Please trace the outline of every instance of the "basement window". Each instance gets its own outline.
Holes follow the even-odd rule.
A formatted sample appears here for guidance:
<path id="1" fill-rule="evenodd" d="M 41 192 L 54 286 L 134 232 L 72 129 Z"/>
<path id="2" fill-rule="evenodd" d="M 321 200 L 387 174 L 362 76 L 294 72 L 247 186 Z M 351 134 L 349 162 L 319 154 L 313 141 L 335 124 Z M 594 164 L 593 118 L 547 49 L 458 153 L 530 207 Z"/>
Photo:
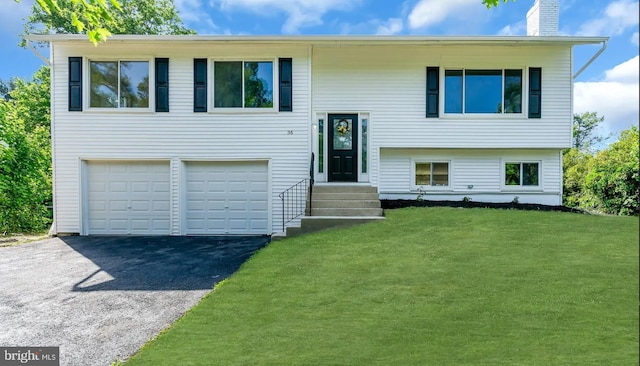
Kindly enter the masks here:
<path id="1" fill-rule="evenodd" d="M 507 186 L 539 186 L 539 162 L 505 162 L 505 180 L 504 184 Z"/>
<path id="2" fill-rule="evenodd" d="M 449 186 L 449 162 L 415 162 L 414 186 L 446 187 Z"/>

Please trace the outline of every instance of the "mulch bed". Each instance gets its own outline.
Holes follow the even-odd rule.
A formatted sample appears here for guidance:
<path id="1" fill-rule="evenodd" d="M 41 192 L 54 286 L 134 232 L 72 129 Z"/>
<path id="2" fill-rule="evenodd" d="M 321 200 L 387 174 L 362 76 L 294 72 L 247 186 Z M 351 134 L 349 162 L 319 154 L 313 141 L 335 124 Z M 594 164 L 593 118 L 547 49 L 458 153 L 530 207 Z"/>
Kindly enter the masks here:
<path id="1" fill-rule="evenodd" d="M 506 209 L 528 210 L 537 211 L 552 211 L 569 212 L 585 214 L 589 214 L 588 212 L 579 209 L 562 206 L 557 206 L 537 204 L 526 204 L 509 202 L 505 203 L 497 203 L 465 201 L 442 201 L 424 200 L 420 201 L 416 200 L 381 200 L 382 209 L 393 209 L 409 207 L 445 207 L 468 208 L 483 208 Z"/>

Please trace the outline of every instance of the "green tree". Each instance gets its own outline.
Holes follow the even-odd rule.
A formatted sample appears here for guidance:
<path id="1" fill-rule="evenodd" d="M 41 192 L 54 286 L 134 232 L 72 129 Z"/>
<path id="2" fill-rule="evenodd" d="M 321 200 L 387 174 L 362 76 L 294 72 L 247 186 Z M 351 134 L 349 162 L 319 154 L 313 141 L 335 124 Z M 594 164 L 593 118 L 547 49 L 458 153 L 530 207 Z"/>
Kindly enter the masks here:
<path id="1" fill-rule="evenodd" d="M 108 20 L 108 34 L 195 34 L 193 30 L 186 28 L 182 22 L 173 0 L 137 0 L 135 1 L 123 1 L 121 5 L 116 1 L 107 2 L 103 1 L 90 1 L 90 3 L 100 3 L 107 15 L 111 14 Z M 58 7 L 57 11 L 51 11 L 53 7 L 45 8 L 39 2 L 33 6 L 31 15 L 27 19 L 24 34 L 47 32 L 62 33 L 70 33 L 74 34 L 87 32 L 93 42 L 105 41 L 106 37 L 92 38 L 89 29 L 76 22 L 78 15 L 86 11 L 87 1 L 69 0 L 56 0 L 55 2 Z"/>
<path id="2" fill-rule="evenodd" d="M 570 207 L 580 207 L 586 209 L 595 209 L 600 206 L 597 199 L 585 186 L 585 182 L 586 176 L 590 169 L 593 163 L 593 157 L 591 153 L 575 148 L 564 150 L 563 157 L 563 205 Z"/>
<path id="3" fill-rule="evenodd" d="M 50 124 L 50 71 L 48 67 L 43 66 L 34 74 L 31 81 L 26 81 L 19 78 L 15 78 L 11 80 L 10 87 L 6 95 L 6 100 L 11 101 L 12 109 L 16 117 L 24 121 L 27 131 L 33 131 L 37 126 L 41 126 L 48 131 Z"/>
<path id="4" fill-rule="evenodd" d="M 71 0 L 67 1 L 57 0 L 36 0 L 33 10 L 37 9 L 50 17 L 54 17 L 65 16 L 79 34 L 85 32 L 90 40 L 95 44 L 106 40 L 112 33 L 108 30 L 113 28 L 114 20 L 118 17 L 113 14 L 114 11 L 122 11 L 122 6 L 118 0 L 86 0 Z M 18 2 L 21 0 L 13 0 Z"/>
<path id="5" fill-rule="evenodd" d="M 639 149 L 640 145 L 638 127 L 634 126 L 621 133 L 618 141 L 612 144 L 606 149 L 598 153 L 594 158 L 593 164 L 585 179 L 585 185 L 602 203 L 601 209 L 607 213 L 625 215 L 638 215 L 640 211 L 639 207 L 640 193 L 640 176 L 639 167 L 640 153 Z"/>
<path id="6" fill-rule="evenodd" d="M 29 82 L 15 77 L 9 83 L 3 83 L 4 98 L 0 100 L 0 233 L 9 232 L 38 231 L 46 227 L 51 221 L 47 206 L 50 204 L 52 195 L 51 184 L 50 109 L 50 76 L 48 67 L 41 67 Z"/>
<path id="7" fill-rule="evenodd" d="M 605 137 L 596 133 L 597 129 L 604 121 L 604 117 L 599 117 L 596 112 L 586 112 L 581 114 L 574 114 L 573 119 L 573 136 L 572 148 L 568 149 L 563 152 L 563 202 L 566 206 L 573 207 L 578 207 L 590 210 L 596 210 L 602 207 L 602 203 L 598 197 L 590 190 L 585 185 L 587 173 L 592 169 L 593 161 L 593 151 L 604 141 L 610 137 Z"/>
<path id="8" fill-rule="evenodd" d="M 16 232 L 42 230 L 51 220 L 47 207 L 50 203 L 52 195 L 51 184 L 50 104 L 50 71 L 48 67 L 43 67 L 34 74 L 32 81 L 26 81 L 16 78 L 6 82 L 0 82 L 0 157 L 0 232 Z M 138 34 L 175 34 L 194 33 L 183 25 L 171 0 L 141 0 L 124 2 L 123 12 L 117 11 L 112 21 L 112 31 L 117 33 Z M 79 29 L 72 16 L 76 12 L 86 11 L 86 7 L 75 0 L 56 0 L 54 9 L 52 1 L 38 1 L 28 21 L 26 28 L 34 31 L 39 23 L 47 30 L 59 33 L 79 33 L 87 29 Z M 143 80 L 135 97 L 141 99 L 148 98 L 148 80 Z M 85 1 L 85 4 L 95 3 L 110 10 L 118 9 L 114 4 L 101 1 Z"/>
<path id="9" fill-rule="evenodd" d="M 9 100 L 0 99 L 0 233 L 11 232 L 38 231 L 46 227 L 50 222 L 47 206 L 51 201 L 51 162 L 48 121 L 44 123 L 41 108 L 42 96 L 35 95 L 40 91 L 48 89 L 48 84 L 43 88 L 44 81 L 48 82 L 48 78 L 42 80 L 36 72 L 36 77 L 31 83 L 16 79 L 15 89 L 9 93 Z"/>
<path id="10" fill-rule="evenodd" d="M 14 89 L 14 83 L 12 80 L 6 81 L 0 79 L 0 98 L 3 99 L 8 100 L 10 97 L 9 92 Z"/>
<path id="11" fill-rule="evenodd" d="M 501 0 L 483 0 L 482 3 L 487 6 L 487 8 L 497 7 L 500 4 Z M 509 1 L 507 0 L 502 0 L 502 2 L 506 3 Z M 514 2 L 515 2 L 515 0 L 511 0 Z"/>
<path id="12" fill-rule="evenodd" d="M 105 41 L 115 30 L 114 24 L 118 17 L 113 13 L 126 11 L 127 4 L 135 3 L 137 1 L 124 1 L 124 4 L 117 0 L 71 0 L 36 0 L 36 4 L 34 8 L 52 18 L 59 18 L 73 25 L 79 34 L 86 31 L 89 39 L 95 44 Z M 482 3 L 489 8 L 498 6 L 501 0 L 482 0 Z M 130 32 L 130 34 L 163 34 L 161 33 L 148 33 Z M 141 19 L 147 21 L 152 18 L 143 16 Z M 71 5 L 71 8 L 65 7 L 65 5 Z M 27 35 L 33 30 L 29 29 Z M 505 3 L 509 0 L 502 0 Z M 21 0 L 13 0 L 18 2 Z"/>
<path id="13" fill-rule="evenodd" d="M 582 150 L 591 151 L 604 141 L 608 139 L 611 136 L 604 136 L 596 134 L 596 130 L 604 121 L 604 116 L 600 117 L 594 112 L 586 112 L 582 114 L 574 114 L 573 119 L 573 147 Z"/>

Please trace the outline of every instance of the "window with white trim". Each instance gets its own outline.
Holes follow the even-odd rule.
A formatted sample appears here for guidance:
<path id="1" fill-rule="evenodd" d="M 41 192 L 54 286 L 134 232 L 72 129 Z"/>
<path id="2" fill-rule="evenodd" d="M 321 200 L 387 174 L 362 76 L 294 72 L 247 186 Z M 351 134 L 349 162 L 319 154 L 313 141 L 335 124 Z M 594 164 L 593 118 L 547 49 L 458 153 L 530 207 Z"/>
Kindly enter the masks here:
<path id="1" fill-rule="evenodd" d="M 214 108 L 232 108 L 261 109 L 274 107 L 274 76 L 273 61 L 213 61 L 213 104 Z"/>
<path id="2" fill-rule="evenodd" d="M 539 186 L 540 176 L 540 162 L 506 162 L 504 169 L 504 185 L 510 187 L 530 187 Z"/>
<path id="3" fill-rule="evenodd" d="M 89 105 L 92 108 L 149 108 L 149 78 L 150 72 L 149 61 L 131 60 L 111 60 L 107 61 L 91 60 L 89 63 Z"/>
<path id="4" fill-rule="evenodd" d="M 418 186 L 445 187 L 449 186 L 449 162 L 437 162 L 415 162 L 414 169 L 414 185 Z"/>
<path id="5" fill-rule="evenodd" d="M 444 112 L 450 114 L 522 114 L 523 76 L 523 69 L 449 69 L 444 71 Z"/>

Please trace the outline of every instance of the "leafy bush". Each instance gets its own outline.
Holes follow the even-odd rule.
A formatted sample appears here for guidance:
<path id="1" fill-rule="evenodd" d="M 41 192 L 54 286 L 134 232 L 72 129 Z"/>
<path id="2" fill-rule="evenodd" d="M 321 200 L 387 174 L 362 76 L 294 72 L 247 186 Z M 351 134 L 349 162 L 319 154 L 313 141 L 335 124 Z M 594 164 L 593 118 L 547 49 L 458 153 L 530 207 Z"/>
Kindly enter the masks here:
<path id="1" fill-rule="evenodd" d="M 11 92 L 9 100 L 0 100 L 0 232 L 25 232 L 42 230 L 51 222 L 48 207 L 51 201 L 51 152 L 49 134 L 49 118 L 48 109 L 43 108 L 43 99 L 48 100 L 49 87 L 48 70 L 43 68 L 32 81 L 27 83 L 20 80 L 16 81 L 16 89 Z"/>
<path id="2" fill-rule="evenodd" d="M 622 132 L 618 141 L 610 145 L 608 149 L 601 151 L 594 157 L 592 166 L 585 178 L 585 185 L 601 202 L 601 209 L 606 213 L 626 215 L 638 215 L 640 211 L 639 205 L 640 193 L 640 183 L 639 162 L 640 156 L 638 127 L 634 126 Z"/>
<path id="3" fill-rule="evenodd" d="M 597 199 L 589 190 L 585 188 L 585 178 L 593 163 L 593 156 L 588 152 L 575 148 L 565 150 L 563 157 L 563 202 L 565 206 L 572 207 L 579 207 L 587 209 L 594 209 L 599 205 Z"/>

